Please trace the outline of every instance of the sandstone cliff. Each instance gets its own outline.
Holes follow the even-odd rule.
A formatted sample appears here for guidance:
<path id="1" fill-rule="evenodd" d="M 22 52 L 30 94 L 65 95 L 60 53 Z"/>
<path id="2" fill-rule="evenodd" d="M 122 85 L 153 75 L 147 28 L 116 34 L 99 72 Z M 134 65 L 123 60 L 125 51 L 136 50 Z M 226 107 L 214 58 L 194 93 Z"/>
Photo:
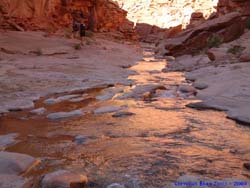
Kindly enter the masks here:
<path id="1" fill-rule="evenodd" d="M 0 27 L 8 29 L 13 28 L 13 24 L 9 23 L 15 23 L 14 27 L 15 26 L 20 26 L 28 30 L 44 30 L 42 29 L 51 30 L 55 30 L 62 27 L 68 27 L 71 25 L 72 17 L 72 12 L 77 11 L 81 11 L 83 14 L 87 24 L 93 30 L 101 30 L 105 31 L 118 30 L 125 32 L 131 31 L 132 27 L 131 23 L 126 19 L 127 12 L 119 8 L 119 6 L 112 1 L 108 0 L 42 0 L 0 0 L 0 11 L 2 15 L 0 21 Z"/>

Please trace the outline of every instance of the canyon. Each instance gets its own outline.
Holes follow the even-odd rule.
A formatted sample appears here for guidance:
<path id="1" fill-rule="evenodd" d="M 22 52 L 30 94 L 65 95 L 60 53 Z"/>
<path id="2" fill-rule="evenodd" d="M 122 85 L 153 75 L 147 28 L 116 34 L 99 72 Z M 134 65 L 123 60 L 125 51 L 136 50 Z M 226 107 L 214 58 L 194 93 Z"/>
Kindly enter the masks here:
<path id="1" fill-rule="evenodd" d="M 202 182 L 213 182 L 205 187 L 211 188 L 218 184 L 231 188 L 239 184 L 245 188 L 249 188 L 250 174 L 250 95 L 250 0 L 244 0 L 143 0 L 0 0 L 0 188 L 7 188 L 177 188 L 186 188 L 191 183 L 197 187 Z M 84 38 L 72 35 L 72 21 L 74 16 L 78 17 L 87 26 Z"/>

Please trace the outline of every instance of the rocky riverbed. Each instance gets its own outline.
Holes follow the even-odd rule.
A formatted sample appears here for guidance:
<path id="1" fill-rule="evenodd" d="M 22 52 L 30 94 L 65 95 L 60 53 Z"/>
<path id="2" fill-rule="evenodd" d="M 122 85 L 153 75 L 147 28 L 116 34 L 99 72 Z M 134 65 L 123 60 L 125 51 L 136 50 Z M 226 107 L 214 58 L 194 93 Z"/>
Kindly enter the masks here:
<path id="1" fill-rule="evenodd" d="M 37 33 L 24 34 L 15 45 L 11 45 L 11 40 L 12 33 L 7 33 L 0 38 L 1 42 L 10 40 L 2 49 L 1 56 L 1 105 L 2 113 L 8 110 L 12 112 L 2 114 L 0 118 L 0 187 L 7 188 L 13 187 L 20 188 L 85 187 L 106 188 L 157 188 L 176 187 L 171 183 L 178 181 L 218 180 L 232 182 L 238 180 L 249 181 L 250 143 L 249 128 L 227 118 L 226 113 L 212 110 L 198 110 L 185 107 L 191 103 L 200 102 L 196 95 L 200 93 L 184 76 L 184 72 L 166 69 L 171 64 L 164 59 L 155 59 L 153 46 L 142 44 L 143 48 L 130 44 L 123 44 L 106 40 L 101 37 L 91 41 L 92 45 L 86 45 L 78 50 L 74 49 L 75 41 L 53 38 L 45 38 Z M 33 55 L 28 47 L 20 48 L 27 35 L 38 42 L 30 49 L 39 48 L 43 53 L 53 41 L 52 52 Z M 208 83 L 202 82 L 195 87 L 206 88 Z M 65 52 L 57 54 L 58 47 Z"/>

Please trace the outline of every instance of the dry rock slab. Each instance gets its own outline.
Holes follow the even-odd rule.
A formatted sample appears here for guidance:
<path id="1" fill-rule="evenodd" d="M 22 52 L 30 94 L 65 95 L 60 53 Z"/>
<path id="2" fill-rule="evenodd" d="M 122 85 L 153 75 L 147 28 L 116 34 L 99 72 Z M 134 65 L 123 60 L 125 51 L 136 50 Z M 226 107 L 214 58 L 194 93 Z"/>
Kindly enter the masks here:
<path id="1" fill-rule="evenodd" d="M 74 173 L 70 171 L 66 170 L 60 170 L 47 174 L 41 179 L 40 188 L 85 188 L 87 181 L 87 177 L 83 175 Z"/>
<path id="2" fill-rule="evenodd" d="M 16 175 L 12 175 L 0 174 L 0 187 L 3 188 L 24 188 L 24 186 L 27 182 L 28 180 L 22 177 Z"/>
<path id="3" fill-rule="evenodd" d="M 21 154 L 17 153 L 7 152 L 1 151 L 0 154 L 0 176 L 1 174 L 12 175 L 20 175 L 29 171 L 30 170 L 40 162 L 40 161 L 31 156 L 25 154 Z"/>

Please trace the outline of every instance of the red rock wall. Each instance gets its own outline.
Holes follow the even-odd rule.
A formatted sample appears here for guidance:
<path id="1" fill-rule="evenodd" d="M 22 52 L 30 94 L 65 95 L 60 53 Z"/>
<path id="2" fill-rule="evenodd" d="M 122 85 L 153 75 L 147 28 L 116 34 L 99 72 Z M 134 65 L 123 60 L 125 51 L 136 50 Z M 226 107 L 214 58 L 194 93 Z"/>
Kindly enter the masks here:
<path id="1" fill-rule="evenodd" d="M 230 12 L 237 11 L 241 13 L 242 13 L 243 16 L 250 16 L 250 1 L 248 0 L 219 0 L 217 8 L 218 16 L 226 14 Z"/>
<path id="2" fill-rule="evenodd" d="M 2 14 L 2 18 L 4 18 L 5 22 L 0 19 L 0 27 L 4 28 L 8 27 L 6 20 L 13 22 L 22 27 L 28 30 L 33 30 L 50 29 L 55 30 L 62 27 L 70 27 L 72 22 L 72 12 L 76 10 L 78 11 L 81 10 L 84 15 L 86 23 L 94 30 L 110 31 L 111 30 L 131 30 L 133 26 L 130 24 L 126 18 L 127 12 L 119 8 L 119 6 L 113 2 L 109 0 L 0 0 L 0 7 Z"/>

